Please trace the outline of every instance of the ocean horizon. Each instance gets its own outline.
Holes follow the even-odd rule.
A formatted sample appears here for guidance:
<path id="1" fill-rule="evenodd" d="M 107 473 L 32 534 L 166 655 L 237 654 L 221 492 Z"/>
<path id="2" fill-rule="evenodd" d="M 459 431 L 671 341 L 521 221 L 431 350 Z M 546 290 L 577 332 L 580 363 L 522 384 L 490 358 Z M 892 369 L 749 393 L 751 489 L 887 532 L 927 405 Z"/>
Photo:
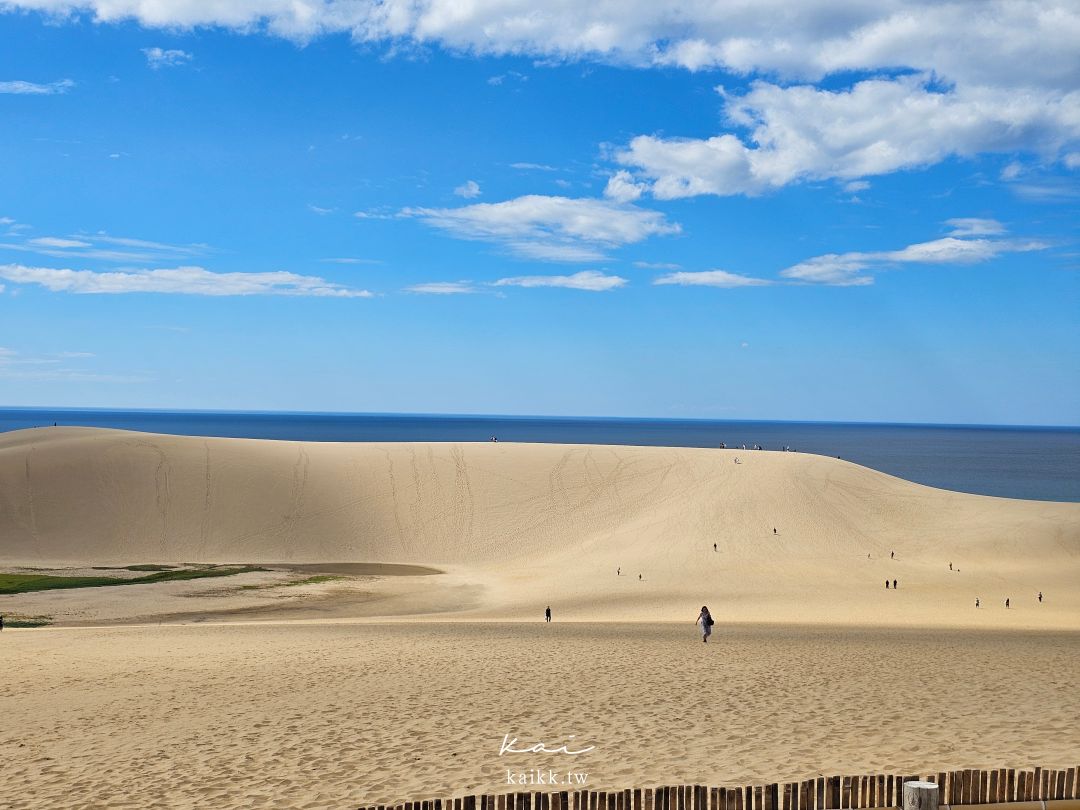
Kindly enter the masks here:
<path id="1" fill-rule="evenodd" d="M 836 456 L 917 483 L 961 492 L 1022 499 L 1080 502 L 1080 427 L 707 419 L 631 417 L 586 417 L 460 414 L 308 412 L 0 407 L 0 432 L 52 425 L 99 427 L 181 435 L 328 442 L 485 441 L 497 436 L 500 441 L 641 446 L 726 447 L 758 446 L 767 451 L 789 450 Z"/>

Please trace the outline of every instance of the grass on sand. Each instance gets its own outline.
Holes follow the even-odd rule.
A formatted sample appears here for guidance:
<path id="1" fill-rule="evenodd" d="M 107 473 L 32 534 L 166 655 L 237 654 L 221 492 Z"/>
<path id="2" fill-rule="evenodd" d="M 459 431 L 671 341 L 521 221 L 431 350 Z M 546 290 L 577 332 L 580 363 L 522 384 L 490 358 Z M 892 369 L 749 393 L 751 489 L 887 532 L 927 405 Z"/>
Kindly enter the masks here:
<path id="1" fill-rule="evenodd" d="M 147 584 L 225 576 L 267 570 L 256 566 L 222 567 L 173 570 L 159 570 L 145 576 L 130 578 L 99 576 L 58 576 L 43 574 L 28 574 L 0 573 L 0 595 L 6 595 L 45 590 Z"/>

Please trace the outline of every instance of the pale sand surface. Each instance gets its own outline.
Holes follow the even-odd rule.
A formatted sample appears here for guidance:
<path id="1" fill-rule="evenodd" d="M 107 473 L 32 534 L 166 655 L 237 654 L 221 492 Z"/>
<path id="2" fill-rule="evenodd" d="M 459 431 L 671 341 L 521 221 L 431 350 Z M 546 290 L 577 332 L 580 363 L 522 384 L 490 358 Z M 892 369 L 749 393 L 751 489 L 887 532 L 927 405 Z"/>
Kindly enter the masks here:
<path id="1" fill-rule="evenodd" d="M 0 795 L 10 808 L 102 807 L 341 808 L 399 799 L 507 791 L 505 768 L 552 767 L 565 772 L 569 757 L 497 755 L 504 734 L 561 745 L 571 733 L 597 750 L 572 759 L 596 789 L 675 783 L 737 784 L 839 773 L 907 772 L 968 766 L 1072 766 L 1080 749 L 1075 713 L 1080 687 L 1080 636 L 1074 633 L 734 626 L 721 626 L 707 647 L 697 639 L 689 618 L 683 624 L 266 624 L 5 631 L 0 638 L 5 667 L 0 683 Z"/>
<path id="2" fill-rule="evenodd" d="M 412 616 L 431 613 L 468 621 L 533 618 L 549 603 L 561 619 L 677 621 L 706 603 L 725 621 L 1049 629 L 1080 629 L 1080 504 L 1033 502 L 957 494 L 914 484 L 837 459 L 792 453 L 673 448 L 508 444 L 335 444 L 179 437 L 82 428 L 47 428 L 0 435 L 0 565 L 71 566 L 167 563 L 411 564 L 434 567 L 446 573 L 419 577 L 364 577 L 280 600 L 281 607 L 324 616 Z M 228 593 L 248 580 L 196 585 L 142 586 L 102 589 L 102 594 L 32 594 L 0 598 L 2 611 L 55 616 L 57 623 L 186 616 L 266 614 L 265 594 Z M 884 580 L 898 580 L 900 591 L 884 591 Z M 194 594 L 213 589 L 213 603 Z"/>
<path id="3" fill-rule="evenodd" d="M 53 617 L 57 627 L 3 632 L 0 638 L 0 795 L 11 807 L 341 807 L 430 796 L 507 790 L 506 767 L 568 767 L 544 756 L 511 762 L 496 755 L 504 733 L 559 746 L 572 734 L 598 748 L 573 760 L 593 788 L 786 780 L 826 773 L 909 772 L 965 767 L 1074 765 L 1080 753 L 1076 708 L 1080 682 L 1080 505 L 986 498 L 923 487 L 839 460 L 803 454 L 664 448 L 483 444 L 319 444 L 162 436 L 92 429 L 44 429 L 0 435 L 0 570 L 57 566 L 69 574 L 100 565 L 245 563 L 274 569 L 221 578 L 1 596 L 0 613 Z M 721 621 L 713 644 L 702 645 L 691 622 L 705 603 Z M 342 579 L 289 586 L 318 573 Z M 537 622 L 550 603 L 556 622 Z"/>

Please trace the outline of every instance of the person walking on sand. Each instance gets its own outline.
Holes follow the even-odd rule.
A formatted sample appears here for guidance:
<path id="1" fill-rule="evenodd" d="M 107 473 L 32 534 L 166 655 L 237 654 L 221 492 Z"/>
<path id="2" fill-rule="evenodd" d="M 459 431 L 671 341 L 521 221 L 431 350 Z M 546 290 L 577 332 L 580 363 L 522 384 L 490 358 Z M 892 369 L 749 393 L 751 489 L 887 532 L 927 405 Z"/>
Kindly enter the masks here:
<path id="1" fill-rule="evenodd" d="M 890 588 L 889 581 L 887 578 L 885 581 L 885 585 L 886 589 L 888 589 Z"/>
<path id="2" fill-rule="evenodd" d="M 1006 598 L 1005 602 L 1005 606 L 1008 610 L 1010 606 L 1010 599 L 1008 598 Z"/>
<path id="3" fill-rule="evenodd" d="M 895 553 L 896 552 L 892 551 L 890 553 L 890 559 L 894 559 L 895 557 Z"/>
<path id="4" fill-rule="evenodd" d="M 978 597 L 977 597 L 975 601 L 975 607 L 978 609 L 980 606 L 980 601 Z"/>
<path id="5" fill-rule="evenodd" d="M 713 544 L 714 552 L 716 552 L 718 551 L 717 543 L 715 543 Z"/>
<path id="6" fill-rule="evenodd" d="M 708 638 L 712 632 L 712 628 L 714 621 L 707 606 L 703 606 L 694 624 L 698 624 L 702 627 L 703 642 L 707 644 Z"/>
<path id="7" fill-rule="evenodd" d="M 777 534 L 777 530 L 774 526 L 773 528 L 773 534 L 775 535 Z"/>
<path id="8" fill-rule="evenodd" d="M 1043 595 L 1041 591 L 1038 594 L 1038 600 L 1040 604 L 1042 603 L 1043 599 Z"/>
<path id="9" fill-rule="evenodd" d="M 549 624 L 551 621 L 551 615 L 552 617 L 550 605 L 545 608 L 545 621 Z"/>
<path id="10" fill-rule="evenodd" d="M 893 579 L 893 588 L 894 590 L 897 589 L 897 580 L 895 579 Z"/>
<path id="11" fill-rule="evenodd" d="M 617 576 L 621 576 L 621 567 L 620 567 L 618 568 L 617 569 Z"/>

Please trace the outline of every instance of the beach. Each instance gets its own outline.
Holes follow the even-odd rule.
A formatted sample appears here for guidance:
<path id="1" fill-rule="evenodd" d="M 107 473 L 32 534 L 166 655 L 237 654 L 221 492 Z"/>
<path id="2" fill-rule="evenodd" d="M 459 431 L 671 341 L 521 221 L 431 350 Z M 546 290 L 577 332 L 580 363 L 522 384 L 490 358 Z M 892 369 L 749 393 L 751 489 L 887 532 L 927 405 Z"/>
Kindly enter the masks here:
<path id="1" fill-rule="evenodd" d="M 587 774 L 589 789 L 697 783 L 719 785 L 803 778 L 822 773 L 904 772 L 990 765 L 1072 767 L 1080 741 L 1071 710 L 1080 687 L 1080 635 L 1073 633 L 930 631 L 718 625 L 709 646 L 696 638 L 691 617 L 681 624 L 515 624 L 493 623 L 208 625 L 26 631 L 3 637 L 5 660 L 18 660 L 0 683 L 5 724 L 0 739 L 0 791 L 9 807 L 351 807 L 384 802 L 532 789 L 507 785 L 506 770 L 539 767 Z M 527 746 L 541 739 L 553 747 L 571 741 L 596 749 L 580 756 L 498 754 L 507 733 Z"/>
<path id="2" fill-rule="evenodd" d="M 46 627 L 4 630 L 0 749 L 0 791 L 14 808 L 56 807 L 74 796 L 108 807 L 340 807 L 522 789 L 506 773 L 524 765 L 568 772 L 564 756 L 498 754 L 505 734 L 523 741 L 595 746 L 572 761 L 590 789 L 802 779 L 820 773 L 922 772 L 961 767 L 1072 766 L 1080 741 L 1070 714 L 1080 683 L 1080 505 L 960 494 L 914 484 L 838 459 L 801 453 L 678 448 L 482 443 L 344 444 L 180 437 L 97 429 L 52 428 L 0 435 L 0 569 L 21 576 L 99 576 L 147 582 L 0 595 L 0 613 L 47 618 Z M 705 645 L 693 619 L 707 603 L 718 623 Z"/>

